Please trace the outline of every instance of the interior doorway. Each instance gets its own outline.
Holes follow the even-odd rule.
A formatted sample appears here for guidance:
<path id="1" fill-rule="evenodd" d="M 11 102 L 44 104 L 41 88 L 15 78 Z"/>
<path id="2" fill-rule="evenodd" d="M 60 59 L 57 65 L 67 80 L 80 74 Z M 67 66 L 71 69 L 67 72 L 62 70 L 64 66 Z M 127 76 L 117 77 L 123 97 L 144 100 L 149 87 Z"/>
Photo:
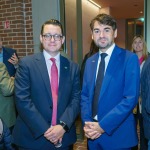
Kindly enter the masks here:
<path id="1" fill-rule="evenodd" d="M 138 18 L 140 19 L 127 19 L 126 22 L 126 49 L 127 49 L 131 50 L 132 42 L 133 39 L 135 35 L 140 35 L 144 36 L 144 19 L 142 18 Z"/>

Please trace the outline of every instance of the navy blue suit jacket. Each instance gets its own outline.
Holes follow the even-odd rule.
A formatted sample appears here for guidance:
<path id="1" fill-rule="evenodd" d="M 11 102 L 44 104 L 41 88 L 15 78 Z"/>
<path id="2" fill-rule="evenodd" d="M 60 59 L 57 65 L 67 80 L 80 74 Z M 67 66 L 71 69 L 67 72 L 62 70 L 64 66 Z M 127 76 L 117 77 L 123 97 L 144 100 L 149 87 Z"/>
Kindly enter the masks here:
<path id="1" fill-rule="evenodd" d="M 5 47 L 1 47 L 3 48 L 3 62 L 6 66 L 9 74 L 11 76 L 15 76 L 16 70 L 16 69 L 13 64 L 11 64 L 8 60 L 15 52 L 17 56 L 16 50 L 9 48 Z"/>
<path id="2" fill-rule="evenodd" d="M 132 53 L 117 46 L 115 46 L 111 56 L 105 73 L 98 102 L 98 121 L 100 125 L 105 132 L 105 133 L 100 136 L 97 140 L 98 140 L 103 149 L 110 149 L 128 148 L 133 146 L 137 144 L 137 133 L 135 125 L 135 121 L 133 116 L 132 111 L 138 101 L 139 92 L 140 76 L 140 69 L 138 59 L 136 55 Z M 81 113 L 83 122 L 88 121 L 92 121 L 92 104 L 95 84 L 96 72 L 99 57 L 99 53 L 92 56 L 87 60 L 84 75 L 83 82 L 83 86 L 81 96 Z M 89 144 L 94 144 L 93 140 L 89 140 Z"/>
<path id="3" fill-rule="evenodd" d="M 18 145 L 25 148 L 34 149 L 46 150 L 55 148 L 43 135 L 46 130 L 51 126 L 52 112 L 52 97 L 49 77 L 44 56 L 43 57 L 43 53 L 40 53 L 25 57 L 20 60 L 19 66 L 17 70 L 15 84 L 15 89 L 16 105 L 18 112 L 18 117 L 14 128 L 13 135 L 13 142 Z M 80 106 L 79 108 L 80 96 L 80 78 L 79 74 L 80 74 L 79 66 L 66 58 L 60 55 L 60 76 L 59 81 L 58 102 L 57 123 L 59 124 L 60 120 L 66 123 L 70 130 L 64 134 L 62 143 L 63 147 L 73 144 L 76 140 L 76 131 L 74 122 L 79 112 Z"/>
<path id="4" fill-rule="evenodd" d="M 143 122 L 144 130 L 144 134 L 147 139 L 150 139 L 150 58 L 149 56 L 147 60 L 146 60 L 142 69 L 141 76 L 141 89 L 142 105 L 142 110 Z"/>

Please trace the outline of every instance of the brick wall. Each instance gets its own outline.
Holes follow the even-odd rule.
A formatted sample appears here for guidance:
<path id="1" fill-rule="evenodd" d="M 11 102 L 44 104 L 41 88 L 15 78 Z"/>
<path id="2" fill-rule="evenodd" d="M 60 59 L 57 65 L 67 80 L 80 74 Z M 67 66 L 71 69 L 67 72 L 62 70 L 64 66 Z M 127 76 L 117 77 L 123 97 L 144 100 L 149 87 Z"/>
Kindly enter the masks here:
<path id="1" fill-rule="evenodd" d="M 33 38 L 32 19 L 32 11 L 31 0 L 0 0 L 0 36 L 2 37 L 3 45 L 17 50 L 18 56 L 21 57 L 32 54 L 33 52 Z"/>

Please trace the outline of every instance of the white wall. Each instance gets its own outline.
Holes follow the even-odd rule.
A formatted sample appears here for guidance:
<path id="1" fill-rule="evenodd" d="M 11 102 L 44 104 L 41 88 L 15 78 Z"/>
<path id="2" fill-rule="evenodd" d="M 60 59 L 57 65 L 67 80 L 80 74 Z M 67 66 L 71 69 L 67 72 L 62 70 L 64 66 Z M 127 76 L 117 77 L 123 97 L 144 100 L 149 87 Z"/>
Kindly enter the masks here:
<path id="1" fill-rule="evenodd" d="M 76 13 L 77 15 L 76 8 L 76 0 L 66 0 L 65 3 L 65 10 L 66 16 L 65 14 L 66 26 L 66 43 L 67 53 L 71 58 L 71 42 L 72 40 L 73 56 L 73 60 L 77 62 L 77 42 L 77 18 Z M 99 8 L 92 4 L 88 1 L 86 0 L 82 0 L 82 34 L 82 38 L 83 50 L 82 48 L 83 53 L 83 57 L 89 50 L 90 49 L 91 37 L 90 22 L 98 13 L 99 15 Z"/>
<path id="2" fill-rule="evenodd" d="M 91 41 L 92 40 L 91 38 L 91 34 L 90 23 L 93 18 L 97 15 L 99 14 L 100 10 L 99 8 L 88 1 L 86 0 L 82 0 L 82 22 L 83 38 L 83 58 L 84 56 L 88 51 L 89 53 Z"/>
<path id="3" fill-rule="evenodd" d="M 76 1 L 74 0 L 65 0 L 65 13 L 66 29 L 66 51 L 68 55 L 72 60 L 77 61 L 77 25 L 76 21 L 77 23 L 76 10 Z"/>
<path id="4" fill-rule="evenodd" d="M 125 23 L 126 23 L 125 19 L 116 19 L 117 25 L 117 38 L 115 39 L 115 43 L 120 47 L 125 48 Z"/>

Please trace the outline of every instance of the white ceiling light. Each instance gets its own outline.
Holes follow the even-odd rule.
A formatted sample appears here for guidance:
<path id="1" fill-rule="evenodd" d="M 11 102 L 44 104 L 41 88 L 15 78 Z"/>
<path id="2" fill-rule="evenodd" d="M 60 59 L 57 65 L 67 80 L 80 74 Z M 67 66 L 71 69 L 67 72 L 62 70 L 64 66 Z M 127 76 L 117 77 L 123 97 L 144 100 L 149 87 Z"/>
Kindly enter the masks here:
<path id="1" fill-rule="evenodd" d="M 96 3 L 92 0 L 87 0 L 99 8 L 101 8 L 101 6 Z"/>

